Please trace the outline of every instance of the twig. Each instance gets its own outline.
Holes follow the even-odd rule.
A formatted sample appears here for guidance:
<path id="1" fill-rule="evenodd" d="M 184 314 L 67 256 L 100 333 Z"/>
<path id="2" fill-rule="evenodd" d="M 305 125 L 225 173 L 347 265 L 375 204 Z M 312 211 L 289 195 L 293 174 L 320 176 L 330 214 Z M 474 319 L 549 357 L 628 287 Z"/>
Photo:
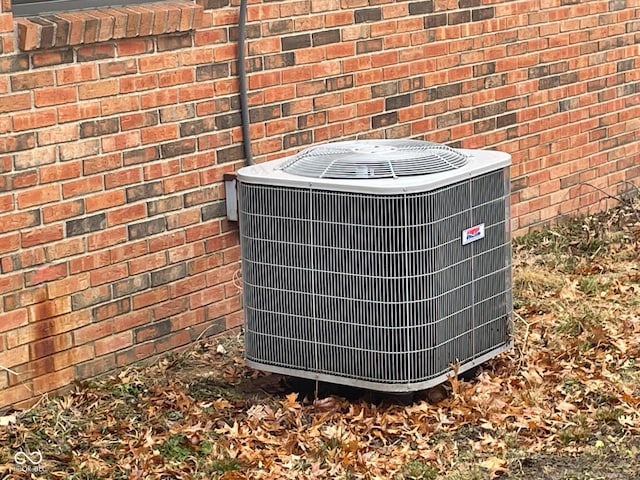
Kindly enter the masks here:
<path id="1" fill-rule="evenodd" d="M 523 317 L 516 312 L 513 312 L 514 317 L 519 320 L 524 324 L 526 328 L 522 344 L 519 348 L 520 352 L 520 358 L 519 362 L 518 369 L 520 369 L 524 360 L 525 351 L 528 340 L 529 335 L 531 326 L 538 322 L 531 323 L 527 322 Z"/>
<path id="2" fill-rule="evenodd" d="M 581 185 L 585 185 L 590 187 L 600 192 L 606 196 L 606 197 L 617 201 L 632 208 L 635 214 L 638 221 L 640 221 L 640 213 L 635 208 L 632 201 L 628 199 L 621 196 L 614 196 L 610 194 L 601 188 L 594 185 L 588 182 L 581 182 Z M 624 183 L 629 183 L 637 190 L 640 197 L 640 189 L 636 185 L 631 182 L 625 180 Z"/>
<path id="3" fill-rule="evenodd" d="M 44 403 L 49 400 L 49 398 L 48 393 L 43 393 L 40 397 L 35 403 L 26 409 L 22 411 L 21 410 L 21 415 L 26 415 L 26 414 L 40 406 L 40 404 Z M 33 390 L 29 388 L 29 389 L 33 394 Z"/>
<path id="4" fill-rule="evenodd" d="M 632 182 L 628 180 L 624 180 L 623 183 L 629 184 L 635 189 L 638 194 L 639 198 L 640 196 L 640 187 L 637 186 Z"/>
<path id="5" fill-rule="evenodd" d="M 447 378 L 452 388 L 453 395 L 458 395 L 459 391 L 459 387 L 458 374 L 460 365 L 460 361 L 456 357 L 456 363 L 450 365 L 452 372 Z"/>
<path id="6" fill-rule="evenodd" d="M 608 198 L 615 200 L 624 205 L 628 206 L 633 212 L 635 216 L 638 223 L 640 223 L 640 212 L 635 206 L 632 200 L 625 198 L 621 196 L 613 196 L 608 193 L 604 190 L 588 182 L 581 182 L 580 186 L 584 185 L 588 186 L 602 193 Z M 623 183 L 629 184 L 637 191 L 640 198 L 640 188 L 635 185 L 634 183 L 624 179 Z M 635 246 L 636 250 L 640 250 L 640 237 L 634 234 Z"/>
<path id="7" fill-rule="evenodd" d="M 622 203 L 626 203 L 628 202 L 624 199 L 620 197 L 613 196 L 601 188 L 594 185 L 588 182 L 581 182 L 581 185 L 584 185 L 589 186 L 605 195 L 608 198 L 612 198 L 610 199 L 616 200 Z"/>
<path id="8" fill-rule="evenodd" d="M 206 332 L 210 330 L 218 325 L 212 324 L 200 332 L 200 333 L 197 337 L 191 344 L 191 345 L 187 350 L 187 351 L 192 350 L 194 349 L 200 340 L 202 340 L 202 336 L 203 338 Z"/>
<path id="9" fill-rule="evenodd" d="M 3 370 L 15 376 L 19 376 L 19 374 L 13 370 L 9 368 L 5 367 L 1 365 L 0 366 L 0 370 Z"/>
<path id="10" fill-rule="evenodd" d="M 232 282 L 235 287 L 240 291 L 242 291 L 243 286 L 242 285 L 242 275 L 240 267 L 239 269 L 235 270 L 233 275 Z"/>
<path id="11" fill-rule="evenodd" d="M 213 324 L 211 325 L 210 325 L 202 331 L 194 341 L 193 343 L 194 345 L 198 343 L 202 338 L 208 330 L 209 330 L 215 326 L 218 326 Z"/>

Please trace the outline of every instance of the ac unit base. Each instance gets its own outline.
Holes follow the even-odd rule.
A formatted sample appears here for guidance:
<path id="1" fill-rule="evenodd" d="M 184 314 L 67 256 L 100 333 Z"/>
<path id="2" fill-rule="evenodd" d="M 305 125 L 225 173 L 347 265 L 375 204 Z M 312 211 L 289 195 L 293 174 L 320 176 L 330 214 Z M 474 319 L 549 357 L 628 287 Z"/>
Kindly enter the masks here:
<path id="1" fill-rule="evenodd" d="M 263 371 L 294 377 L 304 378 L 317 381 L 366 389 L 382 392 L 393 393 L 401 393 L 416 392 L 434 387 L 447 381 L 453 373 L 453 369 L 449 372 L 437 376 L 429 380 L 411 383 L 389 384 L 346 377 L 303 370 L 299 370 L 256 362 L 246 358 L 245 362 L 247 366 Z M 477 358 L 458 365 L 458 375 L 479 366 L 500 354 L 513 349 L 513 339 L 503 345 Z"/>

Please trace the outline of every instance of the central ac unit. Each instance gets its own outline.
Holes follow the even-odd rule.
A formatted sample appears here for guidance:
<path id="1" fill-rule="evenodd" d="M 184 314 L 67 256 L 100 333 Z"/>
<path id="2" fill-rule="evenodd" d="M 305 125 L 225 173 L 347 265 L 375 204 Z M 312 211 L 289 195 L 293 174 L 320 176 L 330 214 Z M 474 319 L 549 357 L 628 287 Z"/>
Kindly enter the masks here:
<path id="1" fill-rule="evenodd" d="M 309 148 L 294 156 L 242 168 L 238 172 L 238 196 L 241 243 L 246 364 L 265 371 L 390 392 L 411 392 L 431 387 L 445 381 L 455 365 L 460 374 L 512 347 L 512 308 L 509 175 L 510 155 L 502 152 L 454 149 L 438 144 L 414 140 L 365 140 L 330 143 Z"/>

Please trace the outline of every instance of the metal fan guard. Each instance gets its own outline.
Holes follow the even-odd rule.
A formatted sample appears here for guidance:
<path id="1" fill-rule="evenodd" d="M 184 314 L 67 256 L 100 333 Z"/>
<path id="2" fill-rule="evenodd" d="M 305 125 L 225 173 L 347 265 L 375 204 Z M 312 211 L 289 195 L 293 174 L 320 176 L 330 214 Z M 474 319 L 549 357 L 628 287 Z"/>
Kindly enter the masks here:
<path id="1" fill-rule="evenodd" d="M 298 153 L 281 167 L 282 171 L 295 175 L 314 178 L 355 179 L 375 179 L 434 174 L 460 168 L 467 163 L 469 157 L 459 151 L 444 145 L 432 142 L 413 140 L 355 140 L 323 144 L 306 149 Z"/>

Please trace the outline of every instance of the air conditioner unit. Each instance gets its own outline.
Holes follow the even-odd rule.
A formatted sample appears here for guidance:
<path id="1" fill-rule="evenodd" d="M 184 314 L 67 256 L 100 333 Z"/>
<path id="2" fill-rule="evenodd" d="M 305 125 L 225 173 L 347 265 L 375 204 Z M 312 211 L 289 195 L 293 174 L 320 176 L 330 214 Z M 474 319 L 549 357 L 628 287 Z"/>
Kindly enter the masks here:
<path id="1" fill-rule="evenodd" d="M 389 392 L 411 392 L 431 387 L 445 381 L 456 363 L 461 374 L 512 347 L 512 310 L 509 171 L 510 155 L 502 152 L 454 149 L 438 144 L 414 140 L 365 140 L 320 144 L 294 156 L 242 168 L 238 172 L 238 196 L 241 243 L 246 363 L 254 369 Z"/>

